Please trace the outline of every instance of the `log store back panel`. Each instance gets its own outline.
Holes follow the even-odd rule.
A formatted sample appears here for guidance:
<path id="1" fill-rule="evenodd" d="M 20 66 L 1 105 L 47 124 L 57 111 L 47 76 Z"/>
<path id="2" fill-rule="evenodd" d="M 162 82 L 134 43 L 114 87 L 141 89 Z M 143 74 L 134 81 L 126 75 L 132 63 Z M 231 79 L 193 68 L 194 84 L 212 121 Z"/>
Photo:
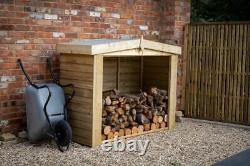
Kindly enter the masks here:
<path id="1" fill-rule="evenodd" d="M 120 72 L 119 81 L 119 85 L 118 87 L 121 92 L 128 93 L 138 93 L 140 89 L 140 77 L 141 79 L 140 73 L 141 75 L 140 66 L 140 58 L 138 57 L 131 57 L 129 58 L 120 58 L 120 67 L 119 74 Z"/>
<path id="2" fill-rule="evenodd" d="M 156 86 L 158 88 L 162 89 L 167 90 L 168 86 L 169 79 L 168 75 L 169 71 L 169 57 L 144 57 L 143 60 L 143 89 L 146 90 L 152 87 L 152 86 Z"/>
<path id="3" fill-rule="evenodd" d="M 167 90 L 168 84 L 169 61 L 169 57 L 128 57 L 124 57 L 120 58 L 104 58 L 104 67 L 103 71 L 104 75 L 103 88 L 104 91 L 115 89 L 119 89 L 123 93 L 138 93 L 141 89 L 146 90 L 153 86 L 163 89 Z"/>
<path id="4" fill-rule="evenodd" d="M 103 91 L 111 90 L 114 89 L 118 89 L 123 93 L 138 93 L 141 89 L 140 85 L 141 77 L 141 58 L 139 57 L 124 57 L 120 58 L 104 58 L 103 71 L 104 75 L 103 80 Z"/>
<path id="5" fill-rule="evenodd" d="M 69 120 L 72 127 L 73 135 L 73 139 L 78 142 L 85 142 L 91 146 L 92 128 L 92 113 L 93 81 L 93 63 L 94 59 L 93 56 L 83 55 L 65 54 L 61 54 L 60 59 L 60 79 L 62 84 L 74 83 L 76 94 L 72 101 L 69 105 Z"/>

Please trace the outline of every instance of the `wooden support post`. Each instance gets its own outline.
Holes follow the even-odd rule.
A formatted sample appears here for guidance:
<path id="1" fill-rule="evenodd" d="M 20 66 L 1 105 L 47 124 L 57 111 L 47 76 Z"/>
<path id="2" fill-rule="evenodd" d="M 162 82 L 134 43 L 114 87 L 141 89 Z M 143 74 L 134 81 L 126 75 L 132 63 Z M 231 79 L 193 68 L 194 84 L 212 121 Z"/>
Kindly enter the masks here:
<path id="1" fill-rule="evenodd" d="M 143 58 L 142 56 L 140 59 L 140 88 L 142 91 L 144 87 L 143 86 L 143 69 L 144 71 L 143 67 L 144 63 Z"/>
<path id="2" fill-rule="evenodd" d="M 116 89 L 119 90 L 120 88 L 120 59 L 118 56 L 117 61 L 117 78 Z"/>
<path id="3" fill-rule="evenodd" d="M 177 65 L 178 57 L 176 56 L 170 56 L 169 63 L 170 63 L 169 74 L 169 80 L 168 99 L 168 126 L 169 130 L 173 129 L 175 126 L 175 121 L 176 103 L 176 93 L 177 75 Z"/>
<path id="4" fill-rule="evenodd" d="M 101 144 L 102 138 L 101 132 L 102 126 L 102 100 L 103 82 L 103 56 L 101 56 L 97 55 L 99 56 L 94 56 L 94 68 L 93 75 L 94 73 L 93 79 L 94 77 L 93 84 L 93 102 L 92 129 L 92 147 L 96 146 Z"/>

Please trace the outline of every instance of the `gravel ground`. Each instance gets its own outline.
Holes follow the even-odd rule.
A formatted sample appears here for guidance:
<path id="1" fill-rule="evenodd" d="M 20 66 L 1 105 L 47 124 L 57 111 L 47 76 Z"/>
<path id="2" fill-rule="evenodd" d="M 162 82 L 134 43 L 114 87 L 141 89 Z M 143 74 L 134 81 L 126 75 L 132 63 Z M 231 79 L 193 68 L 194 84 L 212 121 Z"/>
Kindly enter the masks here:
<path id="1" fill-rule="evenodd" d="M 106 152 L 102 151 L 101 147 L 95 148 L 91 148 L 77 144 L 73 144 L 69 151 L 62 153 L 58 151 L 55 145 L 48 143 L 44 143 L 39 146 L 31 144 L 27 142 L 13 145 L 2 145 L 0 148 L 0 165 L 48 165 L 46 166 L 55 165 L 103 165 L 107 166 L 112 165 L 171 165 L 175 166 L 184 165 L 210 165 L 227 157 L 246 149 L 250 147 L 250 130 L 210 123 L 199 122 L 189 119 L 185 119 L 183 123 L 177 125 L 176 129 L 170 132 L 168 131 L 163 131 L 151 134 L 139 136 L 131 139 L 140 140 L 150 140 L 149 146 L 145 155 L 140 157 L 137 152 Z"/>

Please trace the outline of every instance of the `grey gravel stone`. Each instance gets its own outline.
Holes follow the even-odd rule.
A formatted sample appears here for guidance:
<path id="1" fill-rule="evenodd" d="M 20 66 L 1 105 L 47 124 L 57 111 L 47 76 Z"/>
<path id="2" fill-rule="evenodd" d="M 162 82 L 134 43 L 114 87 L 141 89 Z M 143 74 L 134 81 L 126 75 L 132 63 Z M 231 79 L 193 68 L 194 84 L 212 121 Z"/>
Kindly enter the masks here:
<path id="1" fill-rule="evenodd" d="M 0 149 L 0 161 L 2 166 L 19 165 L 51 165 L 55 166 L 60 165 L 102 165 L 106 166 L 115 165 L 166 165 L 175 165 L 194 166 L 199 165 L 203 166 L 210 165 L 227 157 L 246 149 L 250 147 L 250 131 L 248 130 L 222 125 L 205 123 L 184 118 L 183 123 L 177 123 L 176 128 L 172 131 L 163 131 L 139 136 L 129 139 L 142 140 L 150 140 L 149 146 L 145 155 L 140 157 L 137 152 L 106 152 L 102 151 L 101 147 L 92 148 L 74 143 L 68 152 L 60 153 L 55 145 L 47 142 L 35 146 L 27 142 L 13 145 L 2 145 Z"/>
<path id="2" fill-rule="evenodd" d="M 176 122 L 182 123 L 183 121 L 183 117 L 179 116 L 176 116 Z"/>

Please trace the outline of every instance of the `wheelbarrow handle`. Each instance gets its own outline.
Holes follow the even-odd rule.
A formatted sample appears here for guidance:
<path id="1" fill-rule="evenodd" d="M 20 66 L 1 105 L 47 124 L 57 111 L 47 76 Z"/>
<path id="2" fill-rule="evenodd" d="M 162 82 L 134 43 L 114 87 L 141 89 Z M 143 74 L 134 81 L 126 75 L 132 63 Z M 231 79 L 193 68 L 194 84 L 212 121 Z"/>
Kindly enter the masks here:
<path id="1" fill-rule="evenodd" d="M 47 120 L 49 124 L 51 129 L 52 129 L 52 125 L 49 118 L 47 111 L 47 106 L 50 100 L 51 96 L 51 92 L 48 86 L 47 85 L 37 86 L 36 84 L 37 88 L 37 89 L 41 89 L 46 88 L 47 89 L 49 94 L 48 95 L 45 103 L 43 109 L 44 112 Z"/>
<path id="2" fill-rule="evenodd" d="M 67 120 L 68 116 L 67 118 L 67 114 L 66 110 L 67 106 L 74 96 L 75 94 L 75 88 L 73 84 L 67 84 L 65 85 L 59 84 L 63 89 L 69 87 L 73 90 L 72 91 L 71 94 L 67 95 L 68 94 L 64 94 L 66 95 L 66 101 L 64 107 L 65 120 Z"/>
<path id="3" fill-rule="evenodd" d="M 36 87 L 34 88 L 38 89 L 38 86 L 34 84 L 25 70 L 23 66 L 23 64 L 21 60 L 22 59 L 17 59 L 17 63 L 21 69 L 26 78 L 31 86 Z"/>
<path id="4" fill-rule="evenodd" d="M 63 89 L 67 87 L 71 87 L 72 88 L 72 92 L 71 94 L 67 96 L 66 103 L 66 107 L 67 105 L 70 101 L 71 101 L 75 94 L 75 91 L 74 86 L 75 85 L 71 84 L 62 85 L 58 79 L 56 79 L 55 75 L 52 69 L 52 65 L 51 58 L 47 58 L 47 65 L 52 79 L 54 83 L 55 83 L 63 88 Z"/>
<path id="5" fill-rule="evenodd" d="M 75 88 L 73 84 L 68 84 L 64 85 L 60 85 L 64 88 L 70 87 L 72 90 L 71 94 L 68 96 L 68 99 L 69 101 L 72 100 L 73 96 L 74 98 L 75 92 Z"/>

